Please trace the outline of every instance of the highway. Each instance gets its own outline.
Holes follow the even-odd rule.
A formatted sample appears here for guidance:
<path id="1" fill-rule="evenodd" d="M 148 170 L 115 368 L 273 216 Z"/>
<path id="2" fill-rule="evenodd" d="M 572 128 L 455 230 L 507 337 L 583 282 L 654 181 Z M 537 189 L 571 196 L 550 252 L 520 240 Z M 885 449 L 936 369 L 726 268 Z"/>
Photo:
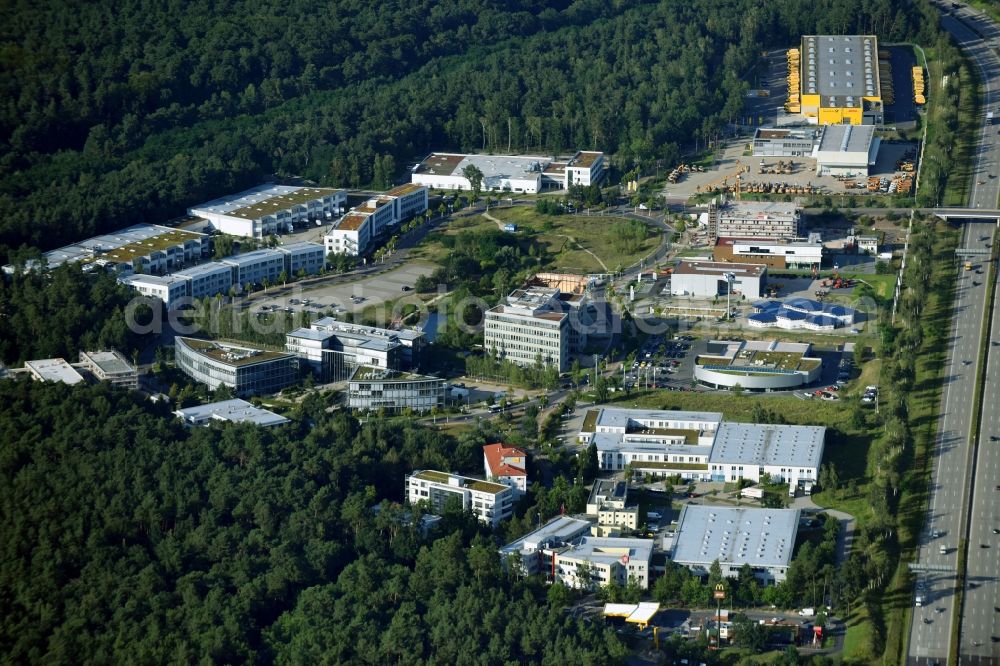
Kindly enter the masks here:
<path id="1" fill-rule="evenodd" d="M 926 526 L 919 538 L 917 562 L 928 569 L 917 574 L 917 593 L 925 599 L 921 608 L 914 608 L 909 640 L 908 664 L 946 664 L 952 632 L 959 541 L 964 531 L 965 508 L 970 492 L 970 438 L 974 408 L 975 382 L 985 308 L 988 267 L 978 260 L 983 272 L 966 271 L 956 262 L 958 277 L 935 446 Z M 980 532 L 985 531 L 993 538 L 995 497 L 986 493 L 984 483 L 993 494 L 999 453 L 979 451 L 983 466 L 978 469 L 972 508 L 983 516 L 973 516 L 968 564 L 980 579 L 970 578 L 963 607 L 962 633 L 959 646 L 962 663 L 991 664 L 998 657 L 993 606 L 998 603 L 996 581 L 998 562 L 994 547 L 980 548 Z M 986 124 L 986 110 L 1000 111 L 1000 60 L 981 35 L 1000 38 L 1000 30 L 973 11 L 963 7 L 942 18 L 942 24 L 976 66 L 983 83 L 984 105 L 980 111 L 981 128 L 975 158 L 968 208 L 973 209 L 996 209 L 1000 184 L 1000 127 Z M 984 222 L 966 223 L 962 244 L 964 248 L 986 249 L 996 223 Z M 993 377 L 984 396 L 986 404 L 1000 404 L 995 398 L 1000 374 L 996 361 L 989 367 Z"/>
<path id="2" fill-rule="evenodd" d="M 990 344 L 987 354 L 982 414 L 975 465 L 975 481 L 970 509 L 966 587 L 963 604 L 960 651 L 962 664 L 1000 664 L 1000 627 L 1000 583 L 1000 508 L 1000 494 L 996 489 L 1000 484 L 1000 314 L 1000 289 L 994 299 L 994 312 L 989 334 Z M 1000 234 L 993 234 L 993 242 L 1000 241 Z M 983 265 L 984 279 L 988 274 L 988 266 Z M 979 290 L 988 287 L 985 278 Z"/>
<path id="3" fill-rule="evenodd" d="M 932 455 L 934 469 L 929 490 L 929 506 L 926 526 L 920 537 L 917 561 L 921 566 L 942 567 L 948 571 L 929 571 L 917 575 L 917 593 L 923 597 L 923 606 L 914 610 L 910 637 L 909 664 L 944 663 L 947 657 L 955 599 L 954 592 L 962 511 L 968 492 L 968 443 L 973 411 L 976 371 L 983 313 L 984 276 L 977 276 L 975 271 L 967 272 L 956 263 L 955 270 L 960 272 L 949 338 L 949 344 L 940 409 L 939 429 Z M 985 246 L 978 237 L 990 233 L 990 223 L 969 223 L 963 234 L 963 246 Z"/>

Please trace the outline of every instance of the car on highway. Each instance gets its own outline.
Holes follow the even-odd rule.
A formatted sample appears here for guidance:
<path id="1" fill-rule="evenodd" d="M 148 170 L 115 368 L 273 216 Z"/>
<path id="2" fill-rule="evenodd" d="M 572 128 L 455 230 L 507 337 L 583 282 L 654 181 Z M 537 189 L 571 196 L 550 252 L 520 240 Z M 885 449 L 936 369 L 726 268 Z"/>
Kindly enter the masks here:
<path id="1" fill-rule="evenodd" d="M 406 292 L 410 291 L 411 289 L 411 287 L 407 285 L 402 285 L 401 287 L 401 291 Z"/>

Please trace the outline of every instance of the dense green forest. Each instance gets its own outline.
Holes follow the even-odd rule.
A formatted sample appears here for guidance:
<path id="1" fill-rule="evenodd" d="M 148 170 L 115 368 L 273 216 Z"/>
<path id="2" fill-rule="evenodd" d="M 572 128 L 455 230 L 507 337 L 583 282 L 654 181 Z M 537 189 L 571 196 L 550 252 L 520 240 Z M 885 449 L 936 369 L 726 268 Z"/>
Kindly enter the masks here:
<path id="1" fill-rule="evenodd" d="M 80 351 L 114 348 L 127 355 L 139 347 L 142 339 L 128 328 L 125 312 L 137 295 L 131 289 L 117 283 L 115 277 L 105 273 L 84 273 L 79 265 L 69 264 L 44 274 L 33 272 L 0 278 L 0 362 L 20 365 L 31 359 L 62 357 L 74 363 Z M 134 308 L 135 322 L 150 323 L 151 310 L 146 304 Z"/>
<path id="2" fill-rule="evenodd" d="M 655 3 L 638 0 L 566 0 L 530 3 L 482 0 L 363 3 L 340 0 L 322 2 L 198 1 L 189 3 L 11 1 L 0 9 L 0 254 L 27 243 L 45 248 L 140 220 L 157 221 L 182 213 L 186 205 L 272 176 L 302 176 L 327 185 L 358 186 L 369 182 L 389 164 L 398 168 L 431 149 L 474 149 L 555 152 L 581 146 L 613 153 L 617 166 L 628 167 L 657 158 L 672 160 L 688 141 L 712 136 L 740 111 L 745 84 L 740 82 L 763 47 L 794 44 L 803 32 L 875 31 L 883 38 L 933 37 L 936 21 L 923 0 L 699 0 Z"/>
<path id="3" fill-rule="evenodd" d="M 457 440 L 425 428 L 374 421 L 363 425 L 346 415 L 328 413 L 319 395 L 304 399 L 292 424 L 271 430 L 242 425 L 185 430 L 160 407 L 108 386 L 76 386 L 0 381 L 0 534 L 0 605 L 0 652 L 12 663 L 421 663 L 618 663 L 626 652 L 612 630 L 568 618 L 537 581 L 511 578 L 504 571 L 493 543 L 472 516 L 446 511 L 439 540 L 422 541 L 415 515 L 387 502 L 376 515 L 370 508 L 381 499 L 401 500 L 404 473 L 419 466 L 469 471 L 481 468 L 483 435 L 476 433 Z"/>

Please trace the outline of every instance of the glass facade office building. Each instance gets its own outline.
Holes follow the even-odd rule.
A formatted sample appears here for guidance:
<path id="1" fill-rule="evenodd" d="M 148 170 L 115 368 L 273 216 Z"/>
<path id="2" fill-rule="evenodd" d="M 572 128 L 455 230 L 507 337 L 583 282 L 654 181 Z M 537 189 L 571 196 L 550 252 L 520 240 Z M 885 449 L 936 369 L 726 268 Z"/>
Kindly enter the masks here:
<path id="1" fill-rule="evenodd" d="M 175 360 L 178 367 L 194 380 L 216 389 L 221 385 L 228 386 L 238 396 L 246 396 L 273 393 L 296 382 L 299 376 L 298 360 L 294 355 L 220 343 L 206 340 L 178 337 L 175 341 Z"/>

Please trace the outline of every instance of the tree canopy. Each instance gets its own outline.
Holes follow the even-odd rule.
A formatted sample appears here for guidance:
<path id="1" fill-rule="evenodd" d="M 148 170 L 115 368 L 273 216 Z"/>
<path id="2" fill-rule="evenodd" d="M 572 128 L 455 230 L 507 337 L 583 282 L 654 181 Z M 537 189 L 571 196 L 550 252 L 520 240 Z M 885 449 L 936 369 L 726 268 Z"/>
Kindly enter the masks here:
<path id="1" fill-rule="evenodd" d="M 81 5 L 63 0 L 13 1 L 0 6 L 0 47 L 5 59 L 0 85 L 0 254 L 27 243 L 47 248 L 141 220 L 160 221 L 181 214 L 187 206 L 272 177 L 300 176 L 330 186 L 383 185 L 390 170 L 436 149 L 554 152 L 583 148 L 604 149 L 624 169 L 677 153 L 677 145 L 714 135 L 740 112 L 747 84 L 742 79 L 763 48 L 795 44 L 803 33 L 873 32 L 896 41 L 937 25 L 925 4 L 910 0 L 846 0 L 837 2 L 718 0 L 662 3 L 552 0 L 544 2 L 482 0 L 361 3 L 349 0 L 152 3 L 98 1 Z"/>
<path id="2" fill-rule="evenodd" d="M 575 621 L 547 603 L 546 590 L 536 580 L 522 580 L 504 573 L 492 538 L 469 514 L 446 514 L 437 538 L 421 539 L 417 511 L 400 508 L 404 473 L 418 466 L 469 471 L 481 467 L 483 436 L 455 439 L 411 424 L 359 423 L 347 415 L 307 407 L 288 425 L 270 430 L 243 424 L 185 430 L 164 408 L 112 387 L 3 381 L 0 390 L 0 594 L 5 610 L 0 621 L 0 650 L 9 661 L 63 663 L 116 662 L 389 663 L 460 663 L 474 655 L 483 663 L 620 663 L 626 651 L 611 629 Z"/>

